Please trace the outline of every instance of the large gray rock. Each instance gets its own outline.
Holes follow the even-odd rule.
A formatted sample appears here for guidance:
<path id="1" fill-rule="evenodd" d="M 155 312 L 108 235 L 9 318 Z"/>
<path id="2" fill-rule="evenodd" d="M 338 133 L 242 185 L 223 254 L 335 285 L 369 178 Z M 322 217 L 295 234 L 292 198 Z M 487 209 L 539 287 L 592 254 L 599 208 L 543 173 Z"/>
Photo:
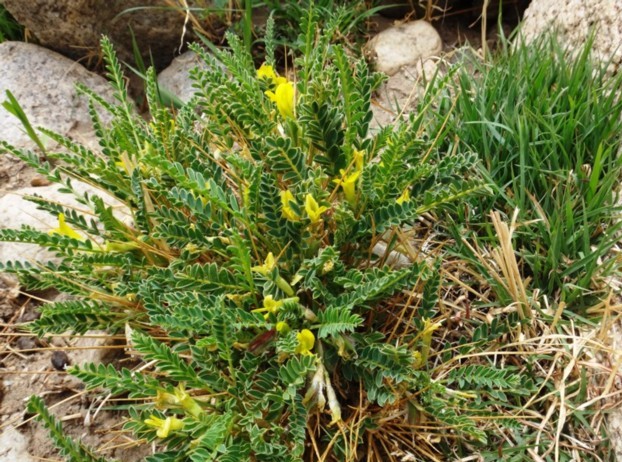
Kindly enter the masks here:
<path id="1" fill-rule="evenodd" d="M 522 36 L 529 42 L 544 32 L 555 30 L 560 34 L 560 43 L 575 49 L 579 49 L 584 45 L 592 30 L 596 33 L 592 51 L 594 57 L 610 64 L 608 69 L 611 74 L 619 72 L 622 65 L 622 0 L 594 0 L 588 1 L 566 0 L 533 0 L 525 12 L 523 23 L 521 27 Z"/>
<path id="2" fill-rule="evenodd" d="M 11 426 L 7 426 L 0 431 L 0 462 L 34 462 L 35 459 L 28 453 L 28 439 Z"/>
<path id="3" fill-rule="evenodd" d="M 403 66 L 415 66 L 422 60 L 429 57 L 438 55 L 442 50 L 442 39 L 434 27 L 425 21 L 413 21 L 391 27 L 378 34 L 370 40 L 366 47 L 367 51 L 375 63 L 376 69 L 390 76 L 396 74 Z"/>
<path id="4" fill-rule="evenodd" d="M 97 145 L 95 141 L 88 111 L 87 97 L 77 95 L 75 86 L 79 82 L 92 89 L 106 99 L 113 101 L 111 88 L 104 78 L 88 71 L 82 66 L 54 52 L 38 46 L 21 42 L 5 42 L 0 44 L 0 99 L 5 100 L 5 90 L 10 90 L 17 100 L 34 127 L 41 126 L 50 129 L 93 147 Z M 19 120 L 7 111 L 0 107 L 0 138 L 20 148 L 35 148 L 34 144 L 26 134 Z"/>
<path id="5" fill-rule="evenodd" d="M 176 51 L 192 29 L 192 21 L 187 21 L 183 9 L 177 9 L 171 6 L 174 2 L 163 0 L 121 0 L 107 1 L 81 0 L 1 0 L 5 7 L 42 45 L 74 59 L 81 59 L 96 63 L 100 55 L 99 45 L 102 34 L 109 36 L 120 58 L 133 63 L 132 40 L 132 31 L 144 60 L 149 63 L 152 57 L 157 68 L 163 68 L 174 58 Z M 205 6 L 205 1 L 187 1 L 189 7 Z M 201 26 L 207 28 L 207 21 Z"/>
<path id="6" fill-rule="evenodd" d="M 161 90 L 166 90 L 185 103 L 191 99 L 196 90 L 193 86 L 194 82 L 190 79 L 190 71 L 197 67 L 206 67 L 205 63 L 194 51 L 189 51 L 172 60 L 174 61 L 158 75 L 158 84 Z"/>

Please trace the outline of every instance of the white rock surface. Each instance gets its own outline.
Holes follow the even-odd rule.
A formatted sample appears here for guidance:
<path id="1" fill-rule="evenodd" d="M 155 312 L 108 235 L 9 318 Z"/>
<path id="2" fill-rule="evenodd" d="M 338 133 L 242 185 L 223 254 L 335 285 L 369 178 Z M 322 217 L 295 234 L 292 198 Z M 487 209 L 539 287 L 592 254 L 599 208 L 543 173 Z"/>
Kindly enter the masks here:
<path id="1" fill-rule="evenodd" d="M 434 57 L 423 60 L 414 65 L 404 66 L 395 74 L 390 77 L 376 93 L 376 104 L 371 105 L 374 116 L 371 126 L 371 130 L 375 130 L 395 122 L 400 115 L 406 115 L 415 109 L 419 100 L 425 93 L 427 85 L 438 74 L 442 76 L 444 69 L 443 60 Z"/>
<path id="2" fill-rule="evenodd" d="M 78 203 L 73 195 L 58 192 L 59 185 L 52 185 L 44 187 L 29 187 L 13 191 L 0 198 L 0 229 L 18 229 L 25 225 L 31 226 L 37 230 L 48 231 L 58 227 L 57 218 L 45 211 L 37 209 L 37 204 L 24 199 L 24 196 L 33 195 L 38 195 L 49 201 L 60 203 L 67 207 L 72 207 L 79 211 L 85 211 L 86 207 Z M 10 242 L 0 242 L 0 262 L 12 261 L 31 262 L 45 262 L 54 259 L 54 254 L 36 245 Z M 128 224 L 132 220 L 117 201 L 92 187 L 78 182 L 72 182 L 74 188 L 78 191 L 83 192 L 88 190 L 90 194 L 95 194 L 100 196 L 110 205 L 115 207 L 118 217 Z"/>
<path id="3" fill-rule="evenodd" d="M 521 31 L 526 40 L 530 41 L 542 33 L 555 29 L 560 33 L 560 42 L 572 48 L 580 49 L 589 37 L 591 30 L 595 29 L 595 38 L 593 48 L 593 56 L 605 62 L 611 61 L 609 68 L 611 74 L 619 73 L 622 66 L 622 0 L 592 0 L 588 1 L 566 0 L 532 0 L 524 15 Z"/>
<path id="4" fill-rule="evenodd" d="M 36 45 L 20 42 L 5 42 L 0 44 L 0 100 L 6 100 L 5 91 L 10 89 L 34 127 L 42 126 L 68 136 L 93 148 L 97 145 L 92 134 L 92 127 L 88 113 L 87 97 L 77 95 L 75 86 L 79 82 L 92 89 L 108 100 L 113 101 L 111 88 L 104 78 L 88 71 L 83 66 L 56 53 Z M 19 120 L 3 108 L 0 108 L 0 138 L 20 148 L 34 148 L 34 144 L 26 134 Z"/>
<path id="5" fill-rule="evenodd" d="M 196 91 L 193 87 L 193 82 L 190 77 L 190 71 L 196 67 L 204 68 L 206 65 L 202 59 L 197 54 L 192 51 L 188 51 L 174 59 L 172 63 L 158 75 L 158 85 L 162 88 L 170 92 L 184 102 L 188 102 L 192 97 Z"/>
<path id="6" fill-rule="evenodd" d="M 404 66 L 414 66 L 423 59 L 438 55 L 442 50 L 442 40 L 435 28 L 426 21 L 418 20 L 394 26 L 383 31 L 370 40 L 366 47 L 375 62 L 376 69 L 390 76 L 396 74 Z"/>
<path id="7" fill-rule="evenodd" d="M 1 430 L 0 431 L 0 462 L 35 462 L 34 458 L 28 453 L 28 442 L 25 436 L 20 433 L 10 425 Z"/>

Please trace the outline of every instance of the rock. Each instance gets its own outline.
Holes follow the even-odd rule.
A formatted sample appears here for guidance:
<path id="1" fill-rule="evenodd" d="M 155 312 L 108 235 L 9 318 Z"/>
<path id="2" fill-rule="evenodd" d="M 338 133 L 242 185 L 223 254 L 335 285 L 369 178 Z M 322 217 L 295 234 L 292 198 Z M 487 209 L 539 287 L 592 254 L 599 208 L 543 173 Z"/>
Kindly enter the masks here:
<path id="1" fill-rule="evenodd" d="M 16 349 L 24 352 L 28 354 L 34 353 L 33 349 L 37 348 L 37 343 L 34 337 L 28 337 L 22 336 L 17 339 L 15 345 Z"/>
<path id="2" fill-rule="evenodd" d="M 185 103 L 191 99 L 196 90 L 193 86 L 194 82 L 190 77 L 190 71 L 197 67 L 205 68 L 206 64 L 197 54 L 192 51 L 188 51 L 173 60 L 171 64 L 158 75 L 158 83 L 159 87 L 171 93 Z"/>
<path id="3" fill-rule="evenodd" d="M 33 195 L 38 195 L 50 201 L 60 203 L 67 207 L 72 207 L 79 211 L 85 209 L 84 205 L 78 203 L 73 195 L 59 192 L 59 184 L 43 187 L 32 187 L 24 188 L 11 192 L 0 198 L 0 229 L 19 229 L 23 225 L 27 225 L 42 231 L 48 231 L 58 227 L 58 222 L 56 217 L 42 210 L 37 209 L 37 205 L 25 199 L 24 196 Z M 29 262 L 37 262 L 44 263 L 55 258 L 54 254 L 36 245 L 10 242 L 0 242 L 0 262 L 12 261 Z M 126 223 L 131 223 L 131 218 L 118 201 L 102 192 L 88 185 L 75 181 L 71 185 L 80 193 L 87 191 L 91 194 L 96 194 L 103 198 L 106 203 L 114 207 L 116 216 Z"/>
<path id="4" fill-rule="evenodd" d="M 34 462 L 27 449 L 28 447 L 28 439 L 11 426 L 6 426 L 0 432 L 0 462 Z"/>
<path id="5" fill-rule="evenodd" d="M 414 21 L 394 26 L 378 34 L 367 43 L 366 48 L 374 61 L 377 70 L 390 76 L 396 74 L 404 66 L 413 66 L 423 59 L 440 54 L 442 47 L 442 41 L 437 31 L 428 23 L 424 21 Z"/>
<path id="6" fill-rule="evenodd" d="M 67 354 L 65 351 L 57 350 L 52 353 L 51 358 L 51 363 L 54 368 L 59 371 L 65 371 L 71 363 Z"/>
<path id="7" fill-rule="evenodd" d="M 36 172 L 22 161 L 12 155 L 0 153 L 0 197 L 4 195 L 6 191 L 16 189 L 27 186 L 36 174 Z M 0 107 L 0 118 L 2 118 L 2 113 L 4 109 Z M 0 128 L 0 139 L 2 136 L 2 128 Z M 0 95 L 0 101 L 3 99 Z"/>
<path id="8" fill-rule="evenodd" d="M 132 38 L 133 34 L 144 61 L 150 64 L 152 57 L 156 68 L 161 69 L 171 62 L 180 46 L 192 31 L 192 21 L 187 21 L 183 9 L 170 6 L 177 3 L 164 0 L 131 0 L 108 2 L 103 3 L 90 0 L 3 0 L 4 6 L 19 23 L 25 26 L 40 44 L 73 59 L 96 62 L 100 56 L 100 41 L 102 34 L 109 36 L 120 59 L 133 64 Z M 210 33 L 209 26 L 214 22 L 209 19 L 199 19 L 195 8 L 194 19 L 200 21 L 201 27 Z M 188 8 L 206 6 L 206 1 L 187 1 Z"/>
<path id="9" fill-rule="evenodd" d="M 42 126 L 86 144 L 93 148 L 98 146 L 93 136 L 86 97 L 77 95 L 75 86 L 79 82 L 90 88 L 109 101 L 113 101 L 112 90 L 104 78 L 88 71 L 82 66 L 58 54 L 35 45 L 21 42 L 5 42 L 0 44 L 0 98 L 5 99 L 5 91 L 10 90 L 28 117 L 33 127 Z M 18 119 L 3 108 L 0 111 L 0 138 L 19 148 L 35 148 L 34 144 L 27 135 Z"/>
<path id="10" fill-rule="evenodd" d="M 48 186 L 51 184 L 51 181 L 46 178 L 45 176 L 37 175 L 32 178 L 30 182 L 31 186 L 35 187 Z"/>
<path id="11" fill-rule="evenodd" d="M 608 416 L 608 428 L 612 444 L 612 448 L 615 452 L 617 460 L 622 460 L 622 410 L 618 409 L 612 409 L 611 413 Z"/>
<path id="12" fill-rule="evenodd" d="M 376 104 L 372 105 L 374 116 L 370 129 L 375 130 L 395 122 L 399 114 L 406 114 L 415 109 L 420 97 L 425 93 L 427 84 L 434 78 L 438 71 L 441 75 L 444 71 L 444 61 L 437 58 L 427 58 L 414 65 L 404 66 L 396 73 L 390 77 L 377 92 L 376 98 Z"/>
<path id="13" fill-rule="evenodd" d="M 542 33 L 554 30 L 558 31 L 560 43 L 572 49 L 580 50 L 586 42 L 593 29 L 595 33 L 593 48 L 593 57 L 609 64 L 608 70 L 611 75 L 618 73 L 622 64 L 622 3 L 618 0 L 595 0 L 582 2 L 575 0 L 533 0 L 525 12 L 523 22 L 520 28 L 522 37 L 529 43 Z"/>
<path id="14" fill-rule="evenodd" d="M 16 310 L 18 309 L 19 304 L 17 303 L 17 299 L 20 294 L 19 284 L 16 277 L 10 274 L 4 274 L 0 273 L 0 320 L 7 322 L 12 321 Z"/>
<path id="15" fill-rule="evenodd" d="M 81 367 L 88 363 L 101 364 L 99 363 L 107 364 L 124 353 L 123 349 L 117 340 L 113 338 L 110 334 L 102 330 L 87 331 L 83 336 L 77 336 L 72 341 L 72 345 L 75 349 L 70 352 L 71 363 Z"/>

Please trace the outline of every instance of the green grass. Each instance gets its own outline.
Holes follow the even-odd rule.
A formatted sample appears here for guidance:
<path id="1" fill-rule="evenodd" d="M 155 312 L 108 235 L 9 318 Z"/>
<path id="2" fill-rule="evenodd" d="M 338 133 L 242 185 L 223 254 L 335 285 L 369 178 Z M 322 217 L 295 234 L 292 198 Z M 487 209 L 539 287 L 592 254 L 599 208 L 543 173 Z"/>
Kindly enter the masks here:
<path id="1" fill-rule="evenodd" d="M 23 39 L 23 27 L 19 25 L 16 21 L 10 14 L 3 5 L 0 5 L 0 43 L 6 41 L 17 41 Z"/>
<path id="2" fill-rule="evenodd" d="M 617 202 L 622 159 L 619 154 L 622 105 L 614 90 L 622 87 L 621 77 L 607 77 L 604 66 L 594 65 L 590 59 L 590 42 L 572 58 L 554 37 L 526 46 L 519 43 L 513 49 L 507 45 L 490 62 L 468 57 L 458 70 L 455 84 L 441 104 L 447 111 L 456 100 L 450 121 L 462 149 L 477 152 L 494 192 L 487 200 L 476 203 L 457 220 L 459 233 L 465 225 L 477 230 L 479 240 L 491 239 L 495 235 L 489 223 L 489 212 L 496 209 L 509 218 L 518 209 L 518 228 L 515 234 L 515 248 L 520 256 L 524 276 L 532 279 L 531 286 L 554 299 L 570 304 L 588 303 L 594 291 L 602 288 L 598 278 L 615 267 L 609 251 L 615 243 L 620 209 Z"/>

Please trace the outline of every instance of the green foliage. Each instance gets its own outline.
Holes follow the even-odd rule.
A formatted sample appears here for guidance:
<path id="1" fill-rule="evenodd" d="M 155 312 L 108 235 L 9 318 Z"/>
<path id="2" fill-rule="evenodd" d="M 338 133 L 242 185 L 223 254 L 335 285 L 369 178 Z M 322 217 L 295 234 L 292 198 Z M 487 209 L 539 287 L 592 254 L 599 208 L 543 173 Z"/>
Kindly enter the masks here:
<path id="1" fill-rule="evenodd" d="M 441 107 L 448 108 L 455 104 L 449 123 L 464 149 L 477 152 L 493 189 L 490 197 L 465 209 L 456 224 L 455 234 L 459 241 L 467 233 L 466 226 L 478 229 L 478 240 L 485 242 L 495 238 L 487 217 L 491 210 L 499 210 L 510 220 L 515 209 L 519 210 L 515 247 L 521 258 L 525 276 L 532 279 L 531 287 L 555 299 L 582 306 L 601 285 L 599 281 L 616 262 L 609 255 L 620 227 L 617 185 L 620 179 L 622 164 L 619 122 L 622 116 L 622 103 L 617 90 L 622 84 L 622 76 L 608 76 L 604 65 L 594 64 L 590 58 L 591 42 L 572 56 L 552 35 L 529 45 L 518 43 L 512 47 L 506 45 L 489 63 L 466 57 L 457 73 L 457 83 L 440 103 Z M 474 257 L 465 246 L 457 251 L 470 260 Z"/>
<path id="2" fill-rule="evenodd" d="M 275 47 L 284 47 L 287 51 L 304 49 L 304 45 L 307 34 L 305 27 L 310 9 L 314 16 L 313 24 L 325 30 L 335 30 L 330 38 L 346 46 L 353 45 L 360 45 L 361 38 L 365 36 L 367 21 L 384 7 L 370 6 L 370 2 L 363 0 L 348 1 L 340 0 L 306 0 L 295 2 L 285 2 L 277 0 L 270 0 L 258 2 L 254 0 L 246 0 L 245 4 L 255 3 L 259 7 L 267 7 L 274 19 L 274 35 L 276 39 L 271 42 L 268 39 L 265 43 L 268 52 Z M 245 34 L 248 28 L 247 22 L 243 22 L 242 27 Z M 268 33 L 266 29 L 266 37 L 272 37 Z"/>
<path id="3" fill-rule="evenodd" d="M 316 17 L 306 18 L 310 33 L 304 39 L 309 51 L 295 63 L 300 72 L 298 83 L 258 77 L 249 53 L 238 38 L 229 35 L 230 50 L 211 55 L 195 49 L 210 66 L 192 73 L 198 95 L 174 114 L 161 106 L 152 72 L 147 72 L 147 95 L 152 117 L 147 122 L 134 112 L 118 62 L 107 39 L 101 43 L 117 102 L 111 105 L 85 88 L 102 153 L 95 153 L 59 135 L 43 131 L 63 145 L 63 152 L 47 152 L 52 163 L 40 163 L 35 155 L 4 145 L 4 150 L 20 157 L 77 197 L 93 218 L 39 198 L 30 198 L 59 219 L 59 228 L 51 234 L 30 229 L 1 231 L 2 239 L 42 245 L 56 252 L 60 261 L 46 266 L 7 264 L 3 269 L 16 273 L 30 288 L 57 287 L 76 296 L 75 300 L 47 305 L 32 328 L 39 334 L 104 327 L 133 330 L 128 348 L 150 365 L 134 371 L 99 365 L 76 366 L 70 371 L 92 388 L 143 399 L 130 409 L 126 429 L 159 445 L 161 451 L 146 460 L 302 461 L 309 432 L 315 432 L 328 452 L 359 400 L 347 392 L 361 387 L 370 406 L 397 406 L 415 393 L 425 397 L 424 412 L 451 425 L 464 438 L 485 439 L 473 420 L 457 406 L 442 414 L 444 386 L 433 385 L 430 372 L 416 363 L 418 328 L 414 320 L 401 342 L 388 341 L 386 313 L 380 316 L 379 305 L 390 306 L 406 292 L 418 291 L 428 316 L 434 314 L 439 288 L 438 267 L 419 260 L 405 269 L 385 264 L 391 252 L 399 252 L 399 240 L 390 237 L 425 212 L 437 211 L 484 188 L 473 171 L 474 155 L 440 151 L 434 137 L 420 135 L 423 113 L 371 134 L 371 95 L 382 79 L 315 30 Z M 75 181 L 87 181 L 123 204 L 115 209 L 95 195 L 75 192 Z M 100 122 L 95 106 L 101 106 L 113 116 L 109 126 Z M 291 85 L 296 93 L 286 102 L 277 85 Z M 387 243 L 384 254 L 373 253 L 379 242 Z M 295 108 L 294 114 L 281 110 L 284 102 Z M 311 418 L 322 422 L 316 431 L 308 423 Z M 276 92 L 276 106 L 265 93 Z M 226 75 L 216 61 L 228 67 Z"/>
<path id="4" fill-rule="evenodd" d="M 43 423 L 46 428 L 49 432 L 51 438 L 55 445 L 59 450 L 61 456 L 65 457 L 65 460 L 69 462 L 106 462 L 106 459 L 95 456 L 92 450 L 79 443 L 74 442 L 64 434 L 61 423 L 52 416 L 41 398 L 33 395 L 28 402 L 28 412 L 36 415 L 37 420 Z"/>
<path id="5" fill-rule="evenodd" d="M 6 41 L 18 41 L 23 39 L 24 28 L 15 20 L 7 10 L 4 5 L 0 5 L 0 43 Z"/>

